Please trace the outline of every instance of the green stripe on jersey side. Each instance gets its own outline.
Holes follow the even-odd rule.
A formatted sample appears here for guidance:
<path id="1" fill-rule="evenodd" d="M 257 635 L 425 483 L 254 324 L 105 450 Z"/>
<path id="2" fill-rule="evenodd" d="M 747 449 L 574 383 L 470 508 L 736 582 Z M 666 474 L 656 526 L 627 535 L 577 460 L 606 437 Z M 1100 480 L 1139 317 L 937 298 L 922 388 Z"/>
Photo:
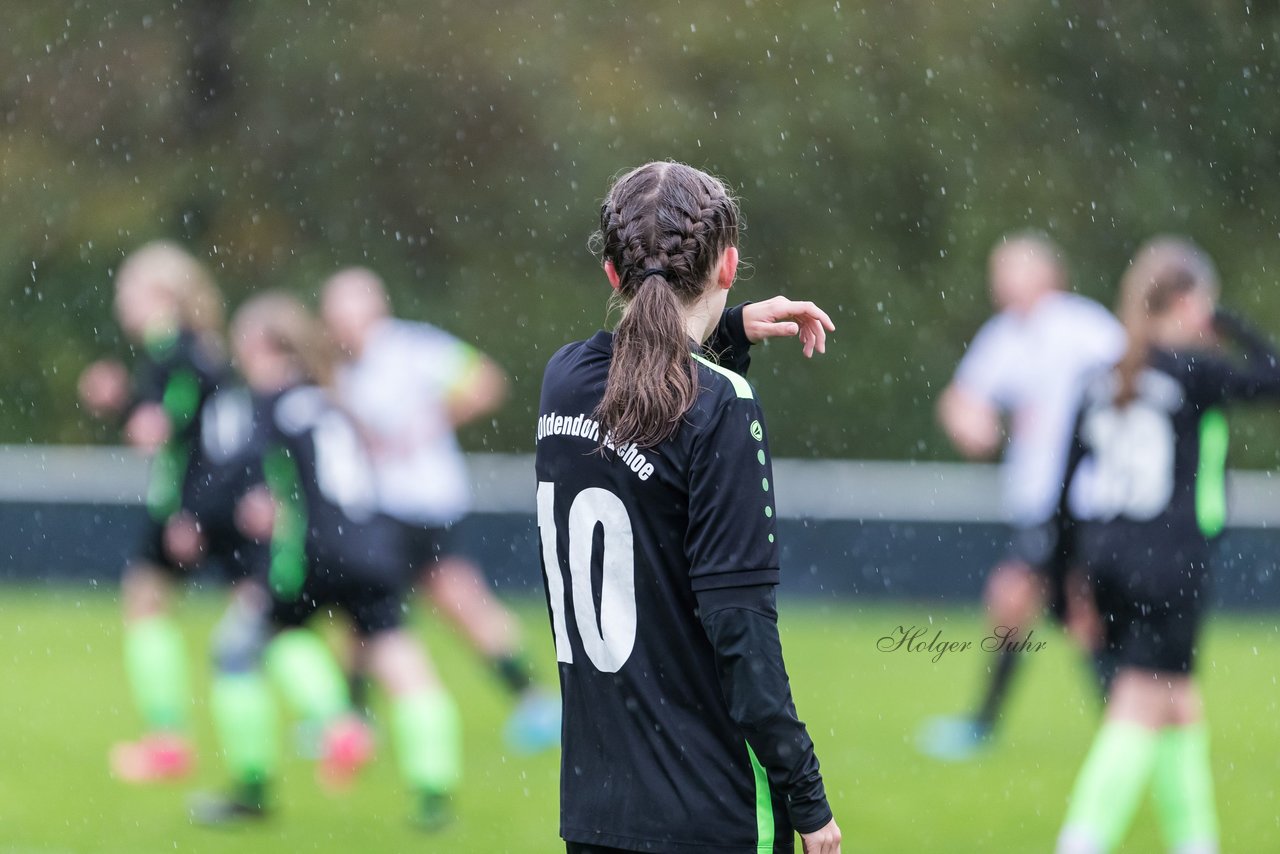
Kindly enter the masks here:
<path id="1" fill-rule="evenodd" d="M 1227 513 L 1225 490 L 1225 469 L 1229 440 L 1229 429 L 1223 410 L 1215 408 L 1205 412 L 1201 419 L 1199 432 L 1200 444 L 1196 483 L 1196 513 L 1198 526 L 1205 537 L 1216 537 L 1224 528 Z"/>
<path id="2" fill-rule="evenodd" d="M 712 362 L 698 354 L 694 353 L 693 358 L 714 371 L 724 376 L 731 382 L 738 397 L 745 399 L 753 399 L 754 395 L 751 386 L 745 378 L 738 374 Z"/>
<path id="3" fill-rule="evenodd" d="M 771 793 L 766 772 L 758 760 L 749 743 L 746 745 L 754 776 L 758 841 L 757 846 L 757 854 L 771 854 L 774 848 L 775 827 Z"/>

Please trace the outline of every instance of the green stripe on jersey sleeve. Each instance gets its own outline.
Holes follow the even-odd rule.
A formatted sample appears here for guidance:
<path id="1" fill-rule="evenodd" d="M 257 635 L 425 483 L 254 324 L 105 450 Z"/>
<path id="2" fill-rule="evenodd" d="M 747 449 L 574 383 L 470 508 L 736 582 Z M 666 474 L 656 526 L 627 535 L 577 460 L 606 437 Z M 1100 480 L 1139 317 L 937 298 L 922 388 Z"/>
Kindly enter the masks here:
<path id="1" fill-rule="evenodd" d="M 745 378 L 734 372 L 714 363 L 698 354 L 694 353 L 693 358 L 710 369 L 726 377 L 731 383 L 738 397 L 745 399 L 753 399 L 754 395 L 751 386 Z"/>
<path id="2" fill-rule="evenodd" d="M 766 772 L 748 742 L 746 745 L 754 777 L 756 804 L 757 836 L 757 854 L 771 854 L 774 849 L 775 827 L 771 792 Z"/>

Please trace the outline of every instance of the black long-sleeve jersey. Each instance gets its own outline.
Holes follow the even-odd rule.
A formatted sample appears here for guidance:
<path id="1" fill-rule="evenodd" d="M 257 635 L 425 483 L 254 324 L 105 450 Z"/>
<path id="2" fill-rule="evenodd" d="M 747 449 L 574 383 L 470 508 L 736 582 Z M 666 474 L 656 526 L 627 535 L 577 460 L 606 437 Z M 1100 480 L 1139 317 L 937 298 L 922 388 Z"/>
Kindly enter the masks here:
<path id="1" fill-rule="evenodd" d="M 375 489 L 369 455 L 352 420 L 322 388 L 303 385 L 276 394 L 255 396 L 253 424 L 256 435 L 249 441 L 257 462 L 250 464 L 246 487 L 258 481 L 266 485 L 278 502 L 267 581 L 272 594 L 281 601 L 292 601 L 307 593 L 312 598 L 327 598 L 341 605 L 343 595 L 357 588 L 397 591 L 405 574 L 398 526 L 378 513 Z"/>
<path id="2" fill-rule="evenodd" d="M 544 577 L 564 701 L 560 832 L 567 841 L 636 850 L 679 852 L 792 851 L 794 830 L 815 831 L 831 819 L 811 740 L 795 713 L 777 634 L 774 589 L 780 578 L 771 471 L 763 414 L 746 379 L 698 355 L 699 394 L 675 436 L 652 448 L 614 447 L 592 416 L 603 392 L 612 356 L 612 335 L 602 332 L 557 351 L 545 371 L 537 431 L 537 502 Z M 710 347 L 734 366 L 745 367 L 748 357 L 740 307 L 727 312 Z"/>
<path id="3" fill-rule="evenodd" d="M 152 462 L 146 501 L 152 519 L 160 523 L 191 499 L 193 454 L 201 429 L 200 411 L 206 402 L 227 376 L 228 369 L 222 357 L 189 330 L 181 330 L 176 335 L 151 339 L 146 342 L 134 376 L 132 402 L 129 409 L 148 403 L 161 406 L 170 421 L 170 438 L 157 452 Z"/>
<path id="4" fill-rule="evenodd" d="M 1065 508 L 1072 521 L 1100 523 L 1121 521 L 1146 524 L 1173 536 L 1214 537 L 1222 531 L 1226 516 L 1224 473 L 1227 445 L 1227 425 L 1221 407 L 1230 402 L 1280 396 L 1280 363 L 1268 342 L 1231 315 L 1219 315 L 1218 327 L 1240 346 L 1243 358 L 1231 359 L 1209 351 L 1152 351 L 1148 367 L 1138 378 L 1136 399 L 1123 407 L 1115 404 L 1115 375 L 1099 375 L 1084 391 L 1063 486 Z"/>

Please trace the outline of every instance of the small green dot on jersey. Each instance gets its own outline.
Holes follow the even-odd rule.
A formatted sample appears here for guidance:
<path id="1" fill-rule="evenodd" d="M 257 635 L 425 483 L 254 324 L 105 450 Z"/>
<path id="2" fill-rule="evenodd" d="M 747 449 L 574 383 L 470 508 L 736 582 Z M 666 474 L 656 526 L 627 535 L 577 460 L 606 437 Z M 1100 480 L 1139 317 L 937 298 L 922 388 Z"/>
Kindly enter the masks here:
<path id="1" fill-rule="evenodd" d="M 775 540 L 775 535 L 771 533 L 771 534 L 768 535 L 768 541 L 772 544 Z"/>
<path id="2" fill-rule="evenodd" d="M 765 514 L 767 518 L 772 518 L 773 514 L 773 510 L 771 506 L 765 506 Z"/>
<path id="3" fill-rule="evenodd" d="M 770 487 L 769 482 L 767 478 L 762 478 L 762 487 L 765 492 L 768 492 Z"/>
<path id="4" fill-rule="evenodd" d="M 763 450 L 758 450 L 757 456 L 759 463 L 763 465 L 766 461 L 765 454 Z"/>

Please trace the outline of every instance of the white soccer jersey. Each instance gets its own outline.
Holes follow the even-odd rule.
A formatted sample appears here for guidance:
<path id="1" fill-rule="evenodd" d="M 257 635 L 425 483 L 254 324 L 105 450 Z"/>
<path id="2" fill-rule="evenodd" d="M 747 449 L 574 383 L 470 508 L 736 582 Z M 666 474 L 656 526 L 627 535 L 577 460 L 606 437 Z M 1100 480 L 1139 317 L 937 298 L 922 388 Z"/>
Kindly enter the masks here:
<path id="1" fill-rule="evenodd" d="M 359 421 L 370 442 L 382 511 L 401 520 L 428 525 L 445 525 L 455 522 L 470 510 L 471 500 L 468 472 L 445 408 L 449 395 L 465 377 L 480 356 L 475 349 L 447 333 L 428 324 L 389 319 L 374 328 L 361 355 L 338 371 L 338 390 L 344 405 Z"/>
<path id="2" fill-rule="evenodd" d="M 979 331 L 957 369 L 954 380 L 956 386 L 996 406 L 1010 417 L 1010 440 L 1003 459 L 1003 506 L 1010 523 L 1029 526 L 1044 521 L 1054 512 L 1060 495 L 1066 455 L 1084 377 L 1119 360 L 1125 347 L 1125 330 L 1101 304 L 1072 293 L 1055 293 L 1042 298 L 1027 316 L 1005 311 L 988 320 Z"/>

